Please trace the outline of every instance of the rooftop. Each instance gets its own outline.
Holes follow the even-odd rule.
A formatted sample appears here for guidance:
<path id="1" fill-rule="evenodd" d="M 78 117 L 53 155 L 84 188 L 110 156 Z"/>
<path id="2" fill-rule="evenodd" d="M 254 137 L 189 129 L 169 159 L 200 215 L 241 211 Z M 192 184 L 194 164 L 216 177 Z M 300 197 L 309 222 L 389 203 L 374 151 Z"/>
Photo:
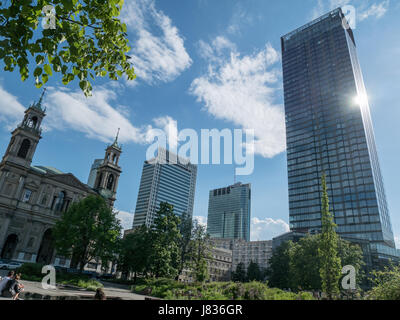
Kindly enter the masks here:
<path id="1" fill-rule="evenodd" d="M 336 8 L 338 9 L 333 10 L 314 20 L 302 26 L 287 34 L 281 37 L 285 41 L 290 40 L 290 38 L 299 33 L 309 28 L 334 14 L 342 12 L 341 8 Z"/>

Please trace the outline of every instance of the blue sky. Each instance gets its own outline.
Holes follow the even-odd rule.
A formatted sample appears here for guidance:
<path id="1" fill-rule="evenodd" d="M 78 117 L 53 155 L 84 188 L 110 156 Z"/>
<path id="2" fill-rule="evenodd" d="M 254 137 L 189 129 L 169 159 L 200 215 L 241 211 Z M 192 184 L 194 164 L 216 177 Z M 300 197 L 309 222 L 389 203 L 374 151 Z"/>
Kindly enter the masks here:
<path id="1" fill-rule="evenodd" d="M 116 83 L 101 79 L 95 80 L 93 97 L 85 98 L 75 83 L 63 87 L 58 76 L 54 76 L 47 85 L 48 91 L 44 103 L 48 111 L 44 122 L 45 130 L 34 159 L 33 164 L 53 166 L 65 172 L 70 172 L 86 183 L 93 159 L 103 158 L 105 145 L 113 140 L 118 128 L 121 128 L 120 140 L 123 144 L 123 154 L 120 161 L 123 171 L 120 181 L 116 206 L 125 225 L 131 224 L 139 186 L 142 166 L 152 133 L 155 128 L 170 128 L 217 129 L 254 128 L 256 140 L 255 170 L 252 175 L 237 178 L 243 182 L 252 184 L 252 240 L 268 239 L 288 230 L 288 202 L 280 47 L 280 37 L 324 13 L 341 5 L 354 5 L 357 15 L 355 34 L 359 57 L 369 98 L 377 145 L 395 235 L 400 235 L 400 202 L 398 180 L 400 176 L 398 162 L 400 151 L 399 103 L 400 99 L 400 2 L 393 0 L 284 0 L 278 1 L 256 0 L 163 0 L 128 0 L 121 17 L 127 25 L 137 79 L 129 83 L 123 80 Z M 0 153 L 4 153 L 10 138 L 10 130 L 22 119 L 23 109 L 39 97 L 41 91 L 35 88 L 31 78 L 22 84 L 18 73 L 0 72 Z M 234 183 L 233 167 L 229 165 L 200 165 L 198 171 L 194 215 L 206 220 L 209 190 Z"/>

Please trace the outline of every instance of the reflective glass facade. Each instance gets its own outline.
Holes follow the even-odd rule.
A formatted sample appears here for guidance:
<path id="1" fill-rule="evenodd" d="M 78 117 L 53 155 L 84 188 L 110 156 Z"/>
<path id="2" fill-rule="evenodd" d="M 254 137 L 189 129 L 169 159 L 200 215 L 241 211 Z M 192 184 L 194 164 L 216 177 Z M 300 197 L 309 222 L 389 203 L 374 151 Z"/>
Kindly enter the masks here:
<path id="1" fill-rule="evenodd" d="M 287 143 L 287 152 L 290 222 L 291 230 L 301 232 L 318 231 L 321 227 L 321 175 L 326 172 L 331 211 L 334 215 L 338 233 L 346 237 L 368 240 L 371 244 L 371 250 L 375 250 L 377 254 L 396 254 L 392 229 L 375 144 L 372 123 L 362 75 L 356 52 L 356 47 L 352 30 L 344 28 L 342 24 L 343 15 L 341 10 L 337 9 L 281 38 L 282 51 Z"/>
<path id="2" fill-rule="evenodd" d="M 245 184 L 237 183 L 237 184 L 224 188 L 211 190 L 209 196 L 209 200 L 207 226 L 207 232 L 210 234 L 211 238 L 224 239 L 242 239 L 250 242 L 250 227 L 251 193 L 251 184 Z"/>
<path id="3" fill-rule="evenodd" d="M 157 157 L 144 163 L 136 206 L 133 224 L 133 228 L 145 224 L 149 227 L 153 224 L 155 214 L 158 209 L 161 202 L 168 202 L 174 206 L 174 213 L 181 217 L 185 212 L 192 216 L 197 172 L 197 166 L 189 163 L 188 160 L 180 158 L 164 149 L 159 148 Z M 174 161 L 169 160 L 174 159 Z"/>

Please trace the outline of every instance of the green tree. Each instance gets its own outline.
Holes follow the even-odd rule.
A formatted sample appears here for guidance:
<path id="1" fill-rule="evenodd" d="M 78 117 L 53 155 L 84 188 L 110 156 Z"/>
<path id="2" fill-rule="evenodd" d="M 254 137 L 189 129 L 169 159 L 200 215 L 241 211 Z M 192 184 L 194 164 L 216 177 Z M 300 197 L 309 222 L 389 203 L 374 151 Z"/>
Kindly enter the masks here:
<path id="1" fill-rule="evenodd" d="M 192 218 L 189 214 L 185 213 L 182 215 L 181 222 L 179 228 L 181 236 L 179 245 L 180 247 L 180 263 L 178 272 L 178 276 L 181 275 L 184 268 L 187 267 L 190 261 L 190 255 L 191 243 L 193 227 L 193 220 Z"/>
<path id="2" fill-rule="evenodd" d="M 152 245 L 151 247 L 152 238 L 148 228 L 144 225 L 142 225 L 129 234 L 124 237 L 121 242 L 121 248 L 118 261 L 118 268 L 123 274 L 127 275 L 133 272 L 134 276 L 134 282 L 136 283 L 137 278 L 138 274 L 142 274 L 146 276 L 149 270 L 149 258 L 151 251 Z"/>
<path id="3" fill-rule="evenodd" d="M 296 290 L 320 290 L 321 288 L 320 266 L 321 266 L 318 250 L 320 245 L 320 235 L 308 235 L 303 238 L 297 243 L 293 245 L 290 254 L 290 270 L 292 283 L 291 287 Z"/>
<path id="4" fill-rule="evenodd" d="M 364 266 L 365 268 L 365 263 L 363 259 L 363 252 L 361 248 L 358 244 L 351 243 L 339 238 L 338 245 L 338 254 L 340 258 L 342 266 L 350 265 L 354 267 L 356 271 L 356 282 L 359 287 L 361 283 L 367 284 L 363 281 L 366 280 Z"/>
<path id="5" fill-rule="evenodd" d="M 372 276 L 373 288 L 366 294 L 366 299 L 375 300 L 400 300 L 400 266 L 390 265 L 392 266 L 385 266 L 384 270 L 374 271 L 372 272 Z"/>
<path id="6" fill-rule="evenodd" d="M 87 263 L 94 259 L 105 265 L 109 262 L 114 261 L 115 255 L 118 251 L 118 245 L 121 235 L 121 226 L 119 221 L 116 217 L 116 213 L 110 208 L 102 197 L 90 195 L 79 202 L 73 204 L 68 211 L 64 213 L 53 229 L 54 243 L 58 254 L 68 257 L 72 255 L 78 263 L 81 271 Z"/>
<path id="7" fill-rule="evenodd" d="M 193 224 L 193 228 L 190 253 L 191 251 L 190 267 L 196 281 L 200 282 L 204 282 L 209 278 L 208 267 L 208 261 L 212 258 L 211 253 L 213 249 L 210 239 L 209 235 L 206 231 L 206 227 L 198 223 L 197 219 Z"/>
<path id="8" fill-rule="evenodd" d="M 262 274 L 259 265 L 255 262 L 251 261 L 247 269 L 247 280 L 250 281 L 262 281 Z"/>
<path id="9" fill-rule="evenodd" d="M 322 211 L 321 216 L 322 228 L 322 232 L 320 235 L 320 244 L 318 250 L 318 256 L 320 260 L 320 273 L 322 285 L 322 289 L 327 295 L 329 299 L 333 299 L 335 295 L 339 294 L 339 280 L 341 276 L 341 262 L 338 253 L 338 236 L 335 231 L 336 227 L 332 215 L 329 211 L 329 200 L 327 190 L 325 173 L 323 175 L 321 180 L 322 186 Z"/>
<path id="10" fill-rule="evenodd" d="M 242 282 L 242 283 L 247 281 L 245 265 L 241 262 L 236 266 L 236 270 L 233 272 L 232 273 L 232 281 L 237 282 Z"/>
<path id="11" fill-rule="evenodd" d="M 103 77 L 108 75 L 110 79 L 115 80 L 125 75 L 129 81 L 135 78 L 134 70 L 127 54 L 130 50 L 127 37 L 127 26 L 118 19 L 124 2 L 123 0 L 11 0 L 9 1 L 0 1 L 0 58 L 5 64 L 4 70 L 12 72 L 18 66 L 22 81 L 24 81 L 32 74 L 35 79 L 35 87 L 41 87 L 54 72 L 62 74 L 62 84 L 67 84 L 76 78 L 79 80 L 79 86 L 87 96 L 91 94 L 91 81 L 98 77 Z M 46 6 L 51 6 L 48 12 L 52 17 L 48 19 L 43 11 Z M 54 16 L 55 28 L 51 25 Z M 40 22 L 44 21 L 43 28 Z M 35 63 L 31 68 L 30 63 Z"/>
<path id="12" fill-rule="evenodd" d="M 273 253 L 269 261 L 269 266 L 267 272 L 268 283 L 271 287 L 275 287 L 283 289 L 291 289 L 296 291 L 300 288 L 303 290 L 321 290 L 322 287 L 320 271 L 321 265 L 318 252 L 321 235 L 308 235 L 296 243 L 289 241 L 282 243 Z M 353 244 L 338 237 L 338 254 L 343 265 L 351 265 L 355 267 L 357 275 L 357 283 L 359 284 L 363 278 L 362 269 L 364 265 L 362 251 L 359 245 Z"/>
<path id="13" fill-rule="evenodd" d="M 267 274 L 268 282 L 271 287 L 275 287 L 283 289 L 287 289 L 292 288 L 292 280 L 291 275 L 290 264 L 291 258 L 290 253 L 292 249 L 295 244 L 291 241 L 287 241 L 282 243 L 279 247 L 275 249 L 269 261 L 269 265 L 267 270 Z"/>
<path id="14" fill-rule="evenodd" d="M 151 231 L 150 230 L 152 240 L 150 244 L 151 246 L 151 251 L 149 259 L 150 267 L 152 274 L 157 278 L 159 277 L 174 278 L 178 275 L 180 263 L 180 251 L 181 235 L 179 230 L 180 218 L 174 214 L 173 205 L 166 202 L 161 202 L 160 207 L 156 214 L 154 221 L 154 225 Z"/>

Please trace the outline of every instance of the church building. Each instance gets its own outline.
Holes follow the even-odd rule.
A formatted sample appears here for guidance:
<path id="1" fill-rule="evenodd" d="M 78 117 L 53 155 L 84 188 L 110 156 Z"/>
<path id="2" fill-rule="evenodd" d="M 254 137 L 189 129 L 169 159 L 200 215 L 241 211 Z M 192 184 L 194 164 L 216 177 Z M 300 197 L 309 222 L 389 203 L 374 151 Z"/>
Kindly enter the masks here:
<path id="1" fill-rule="evenodd" d="M 11 134 L 11 140 L 0 164 L 0 259 L 8 259 L 23 262 L 34 262 L 64 267 L 70 267 L 70 260 L 57 255 L 52 244 L 52 229 L 56 222 L 72 203 L 77 202 L 89 195 L 102 195 L 112 208 L 115 202 L 119 177 L 122 171 L 118 163 L 122 151 L 118 141 L 118 134 L 113 144 L 107 146 L 104 158 L 96 170 L 95 184 L 90 186 L 80 181 L 72 173 L 65 173 L 55 168 L 44 166 L 33 166 L 32 161 L 37 146 L 42 136 L 41 124 L 46 114 L 42 105 L 43 93 L 39 101 L 33 104 L 25 111 L 25 115 L 21 123 Z"/>

